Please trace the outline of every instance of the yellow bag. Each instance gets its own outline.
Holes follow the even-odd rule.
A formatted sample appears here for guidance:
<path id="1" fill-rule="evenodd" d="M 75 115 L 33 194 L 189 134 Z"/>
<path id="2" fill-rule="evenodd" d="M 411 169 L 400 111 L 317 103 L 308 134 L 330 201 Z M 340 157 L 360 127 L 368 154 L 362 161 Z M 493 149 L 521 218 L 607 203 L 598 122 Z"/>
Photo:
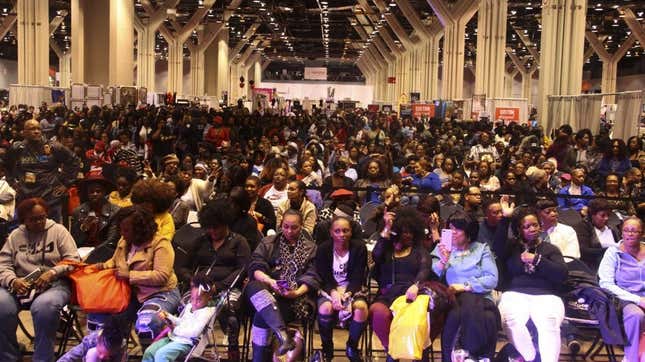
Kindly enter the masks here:
<path id="1" fill-rule="evenodd" d="M 405 294 L 395 300 L 390 308 L 394 316 L 390 329 L 389 340 L 389 355 L 394 359 L 421 359 L 423 350 L 430 345 L 430 324 L 428 311 L 429 295 L 418 295 L 415 301 L 411 303 L 407 303 Z"/>

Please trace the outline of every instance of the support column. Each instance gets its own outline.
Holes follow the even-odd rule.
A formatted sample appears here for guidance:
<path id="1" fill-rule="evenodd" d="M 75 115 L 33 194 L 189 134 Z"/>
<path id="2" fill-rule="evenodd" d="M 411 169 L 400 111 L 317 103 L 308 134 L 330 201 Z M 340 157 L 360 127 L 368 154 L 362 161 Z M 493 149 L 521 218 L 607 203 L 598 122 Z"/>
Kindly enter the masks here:
<path id="1" fill-rule="evenodd" d="M 50 42 L 50 45 L 56 54 L 58 58 L 59 69 L 60 79 L 59 86 L 65 88 L 69 88 L 71 84 L 71 52 L 66 52 L 57 45 L 53 38 Z"/>
<path id="2" fill-rule="evenodd" d="M 514 80 L 517 75 L 520 71 L 514 70 L 510 72 L 505 72 L 504 81 L 504 97 L 509 98 L 513 97 L 513 90 Z"/>
<path id="3" fill-rule="evenodd" d="M 137 34 L 137 86 L 144 87 L 150 91 L 154 91 L 155 86 L 154 82 L 155 78 L 155 37 L 156 29 L 150 24 L 141 23 L 141 26 L 136 26 Z"/>
<path id="4" fill-rule="evenodd" d="M 539 91 L 540 121 L 546 132 L 550 131 L 549 127 L 558 127 L 558 124 L 548 125 L 548 105 L 547 96 L 552 95 L 578 95 L 581 91 L 584 45 L 585 23 L 587 0 L 550 0 L 547 5 L 542 7 L 542 23 Z M 567 114 L 566 110 L 563 114 Z"/>
<path id="5" fill-rule="evenodd" d="M 475 84 L 475 94 L 480 95 L 486 95 L 487 98 L 499 98 L 503 96 L 503 78 L 499 76 L 504 70 L 506 38 L 507 6 L 507 0 L 481 0 L 478 12 L 478 24 Z"/>
<path id="6" fill-rule="evenodd" d="M 439 88 L 438 84 L 439 70 L 439 46 L 440 41 L 443 36 L 443 32 L 440 27 L 433 32 L 433 33 L 428 40 L 425 46 L 427 50 L 426 64 L 425 64 L 427 71 L 426 94 L 425 98 L 429 100 L 439 99 Z"/>
<path id="7" fill-rule="evenodd" d="M 634 31 L 618 49 L 615 54 L 611 54 L 606 51 L 602 42 L 592 31 L 586 31 L 585 36 L 591 46 L 599 57 L 603 64 L 602 72 L 601 89 L 601 93 L 615 93 L 616 91 L 618 64 L 627 52 L 634 44 L 636 40 L 636 36 Z M 604 97 L 604 102 L 607 104 L 613 104 L 615 101 L 615 95 L 609 95 Z"/>
<path id="8" fill-rule="evenodd" d="M 73 82 L 93 84 L 130 86 L 134 84 L 133 32 L 134 5 L 132 0 L 72 0 L 72 72 Z"/>
<path id="9" fill-rule="evenodd" d="M 189 45 L 190 55 L 190 71 L 191 85 L 190 96 L 200 96 L 204 94 L 204 52 L 197 49 L 198 47 L 193 45 Z"/>
<path id="10" fill-rule="evenodd" d="M 228 31 L 222 31 L 218 36 L 211 46 L 215 51 L 214 62 L 206 62 L 206 70 L 214 75 L 215 83 L 215 87 L 213 95 L 221 99 L 224 91 L 229 92 L 229 103 L 231 102 L 229 85 L 238 87 L 237 83 L 230 85 L 229 66 L 229 56 L 228 35 Z M 209 69 L 209 66 L 214 68 Z"/>
<path id="11" fill-rule="evenodd" d="M 532 81 L 533 75 L 537 69 L 537 64 L 534 63 L 530 68 L 526 69 L 526 64 L 529 58 L 527 57 L 523 60 L 521 60 L 514 54 L 510 48 L 506 48 L 506 53 L 509 57 L 515 66 L 517 71 L 521 74 L 522 78 L 522 92 L 521 94 L 522 98 L 527 98 L 530 104 L 532 85 Z"/>
<path id="12" fill-rule="evenodd" d="M 48 75 L 49 67 L 49 0 L 18 0 L 16 8 L 18 29 L 17 33 L 18 63 L 18 83 L 24 85 L 49 85 L 49 79 Z"/>
<path id="13" fill-rule="evenodd" d="M 460 0 L 455 3 L 450 8 L 441 0 L 427 0 L 444 27 L 444 40 L 443 53 L 444 51 L 442 86 L 442 97 L 449 100 L 463 98 L 464 55 L 465 41 L 465 27 L 477 10 L 479 5 L 479 0 Z"/>
<path id="14" fill-rule="evenodd" d="M 183 40 L 175 38 L 173 39 L 166 39 L 168 46 L 168 58 L 167 56 L 168 66 L 167 89 L 170 92 L 175 92 L 179 95 L 183 95 Z"/>

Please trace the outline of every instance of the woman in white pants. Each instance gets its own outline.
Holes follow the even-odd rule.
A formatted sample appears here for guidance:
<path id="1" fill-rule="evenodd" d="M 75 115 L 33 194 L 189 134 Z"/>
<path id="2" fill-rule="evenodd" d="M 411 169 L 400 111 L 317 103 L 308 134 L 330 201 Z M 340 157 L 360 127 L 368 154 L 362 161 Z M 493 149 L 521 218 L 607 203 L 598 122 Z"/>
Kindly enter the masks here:
<path id="1" fill-rule="evenodd" d="M 493 249 L 503 268 L 508 287 L 501 297 L 499 309 L 507 336 L 525 361 L 533 361 L 536 357 L 536 351 L 526 323 L 531 320 L 537 329 L 540 355 L 543 362 L 557 362 L 560 354 L 560 325 L 564 316 L 564 306 L 562 301 L 555 293 L 558 287 L 566 280 L 567 268 L 562 255 L 557 247 L 540 239 L 541 229 L 536 210 L 529 208 L 519 209 L 511 219 L 514 209 L 508 202 L 508 198 L 503 196 L 501 202 L 504 216 L 496 232 Z M 510 223 L 516 236 L 516 239 L 507 239 L 507 231 Z"/>

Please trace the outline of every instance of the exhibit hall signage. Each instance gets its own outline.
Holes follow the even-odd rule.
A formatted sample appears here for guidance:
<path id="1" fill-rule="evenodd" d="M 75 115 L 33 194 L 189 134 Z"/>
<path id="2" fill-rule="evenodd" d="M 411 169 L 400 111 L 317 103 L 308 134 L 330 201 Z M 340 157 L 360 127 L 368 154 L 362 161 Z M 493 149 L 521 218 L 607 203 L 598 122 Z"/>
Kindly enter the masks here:
<path id="1" fill-rule="evenodd" d="M 519 122 L 520 118 L 520 108 L 502 107 L 496 107 L 495 110 L 495 120 L 501 120 L 508 121 Z"/>

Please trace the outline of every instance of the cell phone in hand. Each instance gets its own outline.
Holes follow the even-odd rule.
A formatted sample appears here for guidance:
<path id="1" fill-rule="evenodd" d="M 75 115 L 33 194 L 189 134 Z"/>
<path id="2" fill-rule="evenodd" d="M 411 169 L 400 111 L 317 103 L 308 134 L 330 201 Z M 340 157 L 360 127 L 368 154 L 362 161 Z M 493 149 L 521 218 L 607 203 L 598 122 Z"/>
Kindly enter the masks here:
<path id="1" fill-rule="evenodd" d="M 279 288 L 284 290 L 288 290 L 290 289 L 289 284 L 286 280 L 277 280 L 276 282 Z"/>
<path id="2" fill-rule="evenodd" d="M 450 229 L 442 229 L 441 234 L 440 244 L 444 246 L 444 247 L 447 251 L 451 251 L 452 249 L 452 241 L 453 231 Z"/>

